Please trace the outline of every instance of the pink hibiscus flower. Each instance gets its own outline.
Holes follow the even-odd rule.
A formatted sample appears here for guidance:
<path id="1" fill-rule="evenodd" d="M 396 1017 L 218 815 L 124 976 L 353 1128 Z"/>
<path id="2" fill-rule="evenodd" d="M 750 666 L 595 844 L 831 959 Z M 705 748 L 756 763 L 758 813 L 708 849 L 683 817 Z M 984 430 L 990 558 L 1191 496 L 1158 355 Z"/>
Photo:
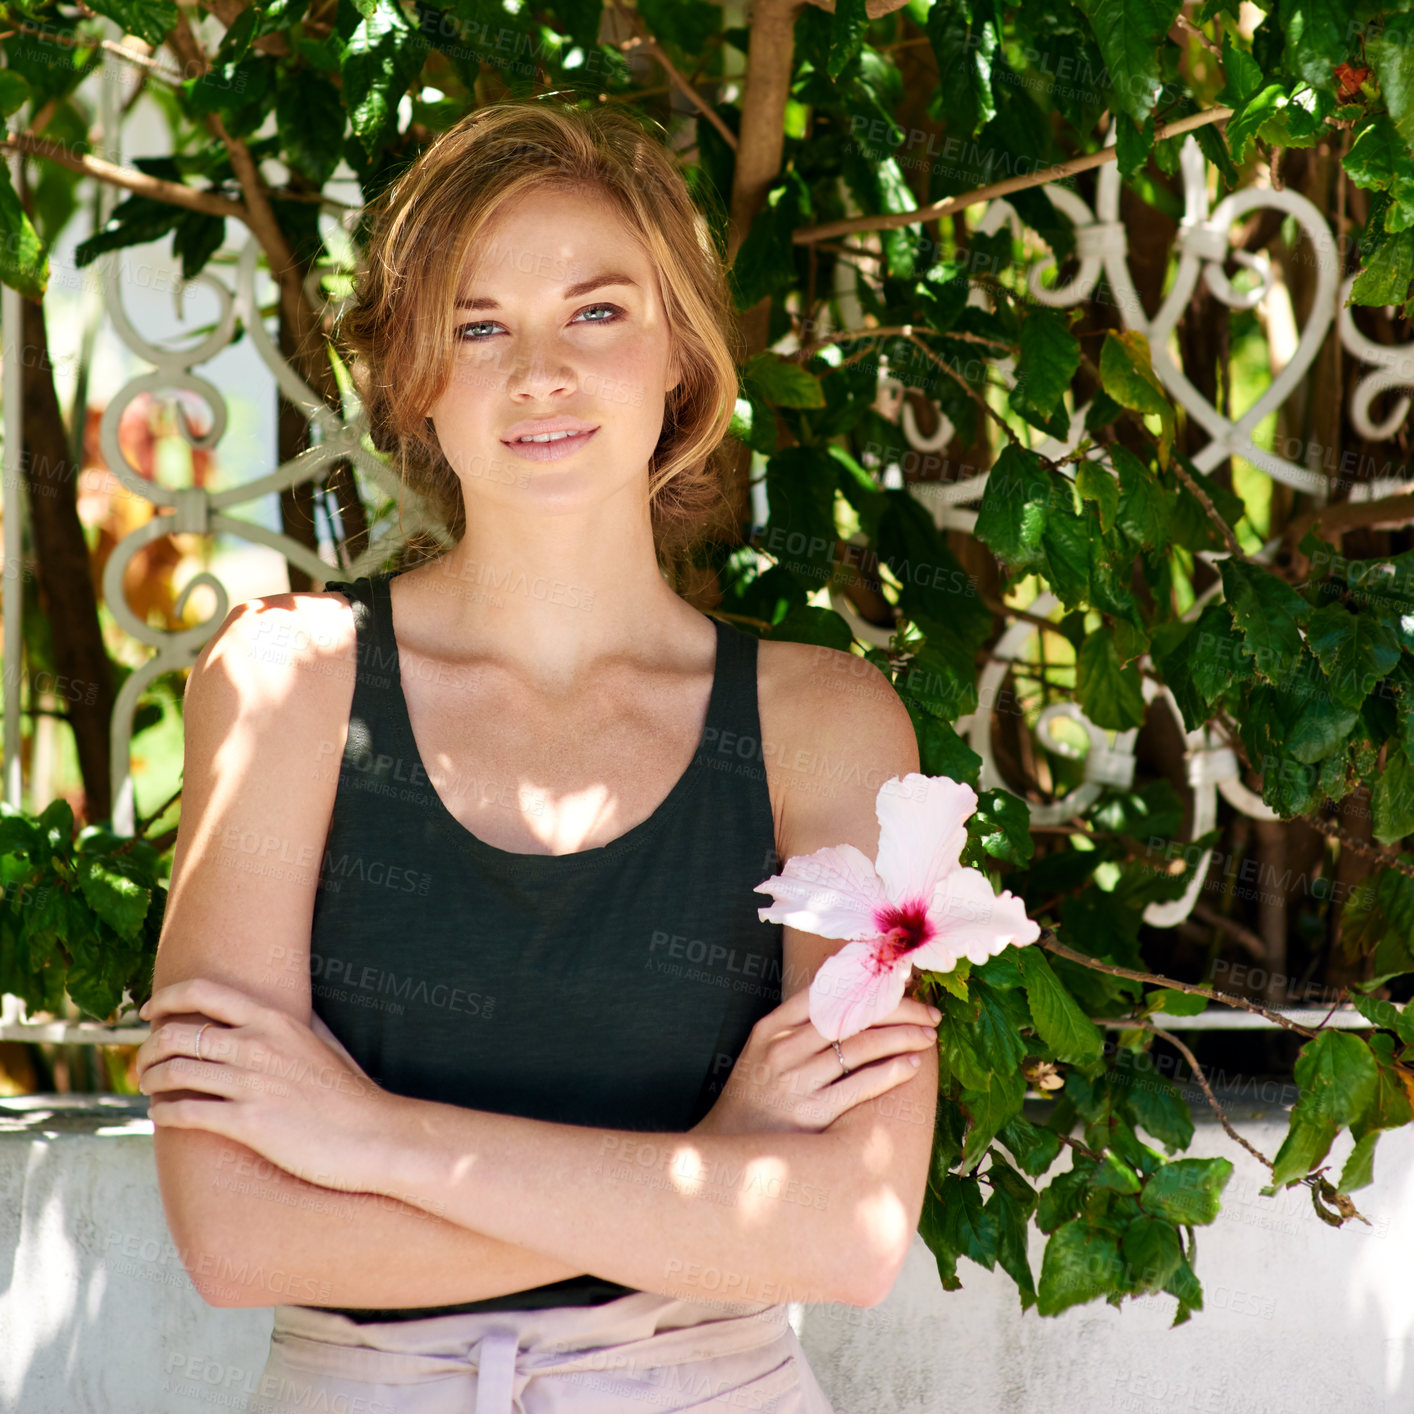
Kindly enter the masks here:
<path id="1" fill-rule="evenodd" d="M 1009 891 L 996 895 L 985 873 L 958 862 L 967 838 L 965 822 L 977 807 L 977 794 L 966 785 L 947 778 L 912 773 L 883 782 L 875 801 L 881 836 L 875 862 L 849 843 L 790 858 L 781 871 L 755 888 L 772 894 L 775 902 L 758 910 L 759 918 L 821 936 L 851 940 L 820 967 L 809 989 L 810 1019 L 827 1040 L 844 1040 L 887 1016 L 901 1003 L 912 969 L 947 973 L 963 956 L 978 964 L 1012 944 L 1030 944 L 1039 938 L 1040 926 L 1026 915 L 1023 902 Z"/>

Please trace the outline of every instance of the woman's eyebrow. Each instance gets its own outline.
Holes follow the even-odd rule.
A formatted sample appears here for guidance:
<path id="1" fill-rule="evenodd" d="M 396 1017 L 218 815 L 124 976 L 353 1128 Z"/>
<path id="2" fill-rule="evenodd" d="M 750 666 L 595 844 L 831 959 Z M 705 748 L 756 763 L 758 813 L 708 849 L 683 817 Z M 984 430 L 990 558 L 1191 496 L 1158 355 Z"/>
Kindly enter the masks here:
<path id="1" fill-rule="evenodd" d="M 614 285 L 621 285 L 639 288 L 638 282 L 621 272 L 605 272 L 565 288 L 563 292 L 563 299 L 574 299 L 602 287 Z M 484 309 L 500 309 L 498 302 L 486 297 L 478 298 L 458 298 L 455 304 L 455 308 Z"/>

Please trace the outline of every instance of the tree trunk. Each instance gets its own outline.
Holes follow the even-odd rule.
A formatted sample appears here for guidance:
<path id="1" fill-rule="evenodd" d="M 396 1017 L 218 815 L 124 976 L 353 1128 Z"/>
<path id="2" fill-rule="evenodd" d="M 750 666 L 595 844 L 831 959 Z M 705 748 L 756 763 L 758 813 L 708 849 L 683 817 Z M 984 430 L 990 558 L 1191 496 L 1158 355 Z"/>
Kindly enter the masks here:
<path id="1" fill-rule="evenodd" d="M 116 694 L 110 662 L 102 637 L 88 547 L 77 506 L 77 467 L 71 459 L 68 436 L 53 383 L 43 304 L 23 298 L 19 350 L 23 368 L 23 472 L 36 559 L 41 608 L 51 624 L 58 696 L 66 701 L 83 783 L 84 799 L 80 813 L 85 824 L 108 819 L 112 812 L 110 725 Z"/>

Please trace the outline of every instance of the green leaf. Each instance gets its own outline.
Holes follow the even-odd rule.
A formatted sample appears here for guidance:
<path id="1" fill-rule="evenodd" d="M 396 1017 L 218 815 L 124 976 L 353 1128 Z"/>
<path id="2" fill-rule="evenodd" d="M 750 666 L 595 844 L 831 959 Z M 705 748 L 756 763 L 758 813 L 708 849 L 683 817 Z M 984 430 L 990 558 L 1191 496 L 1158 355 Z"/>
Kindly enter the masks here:
<path id="1" fill-rule="evenodd" d="M 338 90 L 318 72 L 306 71 L 301 74 L 299 83 L 281 83 L 276 90 L 275 115 L 278 135 L 288 161 L 321 188 L 328 180 L 340 162 L 347 118 Z"/>
<path id="2" fill-rule="evenodd" d="M 1171 402 L 1153 369 L 1148 341 L 1140 331 L 1112 332 L 1107 332 L 1101 353 L 1100 370 L 1103 389 L 1124 407 L 1142 415 L 1154 415 L 1160 419 L 1161 431 L 1158 443 L 1159 466 L 1166 468 L 1176 429 L 1176 416 Z"/>
<path id="3" fill-rule="evenodd" d="M 1283 57 L 1286 65 L 1314 88 L 1330 89 L 1336 85 L 1334 70 L 1347 57 L 1352 26 L 1348 0 L 1278 0 L 1277 8 L 1285 38 Z"/>
<path id="4" fill-rule="evenodd" d="M 998 42 L 996 30 L 988 19 L 974 20 L 967 0 L 936 0 L 927 10 L 926 31 L 936 60 L 938 79 L 934 100 L 939 106 L 949 131 L 973 136 L 996 115 L 996 106 L 992 95 L 991 69 Z"/>
<path id="5" fill-rule="evenodd" d="M 911 492 L 901 487 L 882 491 L 874 547 L 900 583 L 899 604 L 905 613 L 921 622 L 926 615 L 925 633 L 935 640 L 940 630 L 954 638 L 965 651 L 966 662 L 961 669 L 970 681 L 976 678 L 971 658 L 991 634 L 994 622 L 973 580 L 955 556 L 929 510 Z"/>
<path id="6" fill-rule="evenodd" d="M 1239 110 L 1259 92 L 1264 82 L 1261 68 L 1253 57 L 1233 43 L 1232 33 L 1225 30 L 1222 45 L 1222 71 L 1227 82 L 1215 99 L 1216 105 L 1232 107 L 1235 111 Z"/>
<path id="7" fill-rule="evenodd" d="M 1052 504 L 1074 505 L 1068 485 L 1062 487 L 1066 501 L 1061 502 L 1051 476 L 1036 453 L 1011 443 L 1001 451 L 989 474 L 974 532 L 1011 571 L 1030 567 L 1042 561 L 1042 536 Z"/>
<path id="8" fill-rule="evenodd" d="M 1146 994 L 1145 1002 L 1150 1011 L 1163 1013 L 1176 1016 L 1189 1016 L 1199 1014 L 1205 1010 L 1208 1004 L 1207 999 L 1198 995 L 1171 989 L 1157 989 Z"/>
<path id="9" fill-rule="evenodd" d="M 984 1206 L 977 1178 L 949 1174 L 943 1180 L 940 1191 L 943 1236 L 951 1249 L 990 1270 L 994 1269 L 999 1234 L 995 1211 L 989 1212 Z"/>
<path id="10" fill-rule="evenodd" d="M 1126 1228 L 1121 1243 L 1121 1250 L 1130 1271 L 1136 1293 L 1160 1291 L 1177 1271 L 1183 1255 L 1177 1231 L 1170 1222 L 1155 1217 L 1140 1216 L 1133 1219 Z"/>
<path id="11" fill-rule="evenodd" d="M 836 0 L 827 66 L 830 79 L 837 80 L 859 53 L 869 24 L 865 0 Z"/>
<path id="12" fill-rule="evenodd" d="M 8 163 L 0 163 L 0 242 L 0 281 L 17 290 L 28 299 L 41 300 L 45 294 L 49 275 L 48 250 L 35 229 L 12 184 Z"/>
<path id="13" fill-rule="evenodd" d="M 1395 843 L 1414 831 L 1414 764 L 1403 745 L 1391 741 L 1387 753 L 1384 769 L 1375 782 L 1372 797 L 1372 834 L 1382 845 Z"/>
<path id="14" fill-rule="evenodd" d="M 1289 586 L 1265 569 L 1226 557 L 1219 563 L 1224 592 L 1237 626 L 1243 631 L 1246 650 L 1255 660 L 1255 671 L 1273 683 L 1279 683 L 1290 673 L 1300 656 L 1302 644 L 1298 626 L 1305 623 L 1311 614 L 1310 606 Z"/>
<path id="15" fill-rule="evenodd" d="M 1008 1121 L 998 1132 L 998 1139 L 1010 1152 L 1023 1172 L 1033 1177 L 1038 1177 L 1046 1172 L 1057 1159 L 1062 1141 L 1053 1131 L 1036 1125 L 1020 1114 Z"/>
<path id="16" fill-rule="evenodd" d="M 1077 1219 L 1061 1225 L 1051 1236 L 1045 1248 L 1038 1291 L 1038 1312 L 1042 1315 L 1055 1315 L 1071 1306 L 1084 1303 L 1122 1287 L 1124 1264 L 1114 1234 Z"/>
<path id="17" fill-rule="evenodd" d="M 1102 532 L 1108 533 L 1114 525 L 1120 504 L 1120 483 L 1098 463 L 1087 459 L 1081 462 L 1075 478 L 1076 491 L 1083 501 L 1093 500 L 1097 504 Z"/>
<path id="18" fill-rule="evenodd" d="M 1011 406 L 1031 421 L 1033 416 L 1045 421 L 1061 407 L 1063 395 L 1080 367 L 1080 345 L 1061 318 L 1043 306 L 1037 305 L 1031 307 L 1021 328 L 1019 357 L 1016 368 L 1016 384 L 1010 394 Z"/>
<path id="19" fill-rule="evenodd" d="M 1341 704 L 1314 656 L 1309 651 L 1303 651 L 1295 670 L 1284 687 L 1278 703 L 1279 714 L 1286 729 L 1283 744 L 1287 753 L 1302 763 L 1315 764 L 1344 749 L 1359 716 L 1358 705 L 1354 707 Z"/>
<path id="20" fill-rule="evenodd" d="M 1389 1000 L 1371 997 L 1357 991 L 1351 993 L 1351 1002 L 1358 1011 L 1375 1025 L 1394 1031 L 1406 1045 L 1414 1046 L 1414 1014 L 1410 1013 L 1407 1005 L 1399 1006 Z"/>
<path id="21" fill-rule="evenodd" d="M 1003 1125 L 1022 1110 L 1026 1082 L 1019 1072 L 1012 1075 L 993 1074 L 989 1088 L 980 1090 L 964 1089 L 959 1096 L 959 1102 L 967 1111 L 971 1121 L 965 1144 L 960 1169 L 964 1172 L 970 1171 L 981 1159 Z"/>
<path id="22" fill-rule="evenodd" d="M 1385 228 L 1392 233 L 1414 228 L 1414 172 L 1408 160 L 1409 145 L 1401 138 L 1387 113 L 1369 114 L 1356 125 L 1356 137 L 1342 164 L 1349 179 L 1362 189 L 1387 192 L 1392 202 L 1385 215 Z"/>
<path id="23" fill-rule="evenodd" d="M 944 1082 L 951 1075 L 965 1091 L 986 1091 L 992 1073 L 974 1045 L 972 1023 L 975 1018 L 975 1009 L 949 996 L 938 1002 L 943 1014 L 937 1027 L 939 1056 Z"/>
<path id="24" fill-rule="evenodd" d="M 979 841 L 986 853 L 1007 863 L 1024 866 L 1030 862 L 1035 850 L 1029 827 L 1030 812 L 1025 802 L 1004 789 L 994 788 L 979 792 L 977 808 L 967 822 L 968 835 Z"/>
<path id="25" fill-rule="evenodd" d="M 1358 709 L 1380 679 L 1384 678 L 1400 660 L 1401 646 L 1394 632 L 1370 613 L 1350 613 L 1337 602 L 1309 612 L 1307 634 L 1311 647 L 1329 680 L 1330 691 L 1335 700 L 1353 709 Z"/>
<path id="26" fill-rule="evenodd" d="M 132 940 L 140 935 L 143 920 L 151 900 L 151 891 L 115 869 L 101 857 L 89 857 L 80 855 L 76 865 L 76 878 L 84 898 L 91 908 L 122 938 Z"/>
<path id="27" fill-rule="evenodd" d="M 1220 1196 L 1233 1171 L 1233 1164 L 1225 1158 L 1181 1159 L 1164 1164 L 1144 1184 L 1140 1197 L 1141 1207 L 1148 1213 L 1182 1225 L 1201 1225 L 1213 1222 L 1220 1209 Z"/>
<path id="28" fill-rule="evenodd" d="M 1374 68 L 1388 113 L 1406 149 L 1414 146 L 1414 51 L 1406 23 L 1400 27 L 1392 25 L 1384 33 L 1366 38 L 1364 46 L 1365 57 Z M 1408 173 L 1407 155 L 1404 165 Z"/>
<path id="29" fill-rule="evenodd" d="M 1289 1130 L 1273 1159 L 1273 1171 L 1270 1189 L 1263 1192 L 1273 1191 L 1288 1183 L 1304 1177 L 1324 1159 L 1340 1126 L 1332 1121 L 1310 1118 L 1302 1110 L 1299 1102 L 1292 1110 Z"/>
<path id="30" fill-rule="evenodd" d="M 1172 509 L 1172 498 L 1155 473 L 1127 448 L 1115 442 L 1108 448 L 1110 457 L 1118 475 L 1119 495 L 1116 523 L 1131 539 L 1144 546 L 1157 547 L 1167 544 L 1169 523 Z"/>
<path id="31" fill-rule="evenodd" d="M 1144 168 L 1155 145 L 1156 127 L 1152 111 L 1140 125 L 1122 117 L 1117 120 L 1115 129 L 1116 133 L 1117 164 L 1123 178 L 1132 178 Z"/>
<path id="32" fill-rule="evenodd" d="M 1047 516 L 1046 526 L 1042 534 L 1042 548 L 1045 556 L 1044 573 L 1064 605 L 1069 608 L 1087 604 L 1092 596 L 1091 570 L 1095 549 L 1093 526 L 1067 506 L 1053 505 Z"/>
<path id="33" fill-rule="evenodd" d="M 1088 1018 L 1053 972 L 1044 953 L 1033 945 L 1019 949 L 1018 960 L 1026 986 L 1028 1000 L 1038 1033 L 1060 1060 L 1086 1065 L 1103 1055 L 1103 1038 L 1099 1029 Z"/>
<path id="34" fill-rule="evenodd" d="M 1344 1194 L 1373 1183 L 1373 1153 L 1381 1131 L 1375 1130 L 1366 1134 L 1356 1142 L 1343 1167 L 1337 1187 L 1339 1193 Z"/>
<path id="35" fill-rule="evenodd" d="M 980 776 L 982 759 L 956 731 L 950 723 L 908 704 L 920 752 L 920 768 L 924 775 L 945 777 L 976 787 Z"/>
<path id="36" fill-rule="evenodd" d="M 993 1190 L 984 1207 L 984 1213 L 993 1223 L 996 1235 L 996 1260 L 1018 1285 L 1023 1311 L 1035 1303 L 1035 1285 L 1027 1254 L 1030 1215 L 1038 1202 L 1034 1190 L 1009 1166 L 994 1156 L 987 1175 Z"/>
<path id="37" fill-rule="evenodd" d="M 1112 629 L 1100 627 L 1087 637 L 1077 656 L 1077 697 L 1086 716 L 1098 726 L 1119 731 L 1142 726 L 1144 719 L 1144 705 L 1140 675 L 1136 666 L 1121 667 Z"/>
<path id="38" fill-rule="evenodd" d="M 119 24 L 125 32 L 138 36 L 155 49 L 161 47 L 166 37 L 178 24 L 179 6 L 171 0 L 95 0 L 91 8 Z"/>
<path id="39" fill-rule="evenodd" d="M 1104 1156 L 1104 1160 L 1097 1168 L 1091 1180 L 1093 1187 L 1111 1190 L 1127 1194 L 1140 1192 L 1141 1185 L 1139 1177 L 1129 1165 L 1113 1152 L 1107 1152 Z"/>
<path id="40" fill-rule="evenodd" d="M 944 1203 L 933 1183 L 926 1185 L 918 1232 L 934 1256 L 943 1288 L 950 1291 L 960 1289 L 962 1284 L 957 1275 L 956 1264 L 959 1254 L 951 1245 L 945 1232 Z"/>
<path id="41" fill-rule="evenodd" d="M 412 26 L 394 0 L 379 0 L 372 15 L 361 19 L 348 38 L 342 62 L 343 99 L 353 131 L 371 161 L 395 129 L 397 104 L 420 69 L 425 49 L 420 31 Z"/>
<path id="42" fill-rule="evenodd" d="M 1202 1309 L 1202 1289 L 1188 1262 L 1186 1259 L 1180 1261 L 1178 1268 L 1162 1290 L 1179 1298 L 1172 1326 L 1181 1325 L 1189 1319 L 1192 1311 Z"/>
<path id="43" fill-rule="evenodd" d="M 0 112 L 7 116 L 12 115 L 32 97 L 31 87 L 24 75 L 9 68 L 0 71 Z"/>
<path id="44" fill-rule="evenodd" d="M 1377 1064 L 1368 1044 L 1357 1036 L 1347 1031 L 1323 1030 L 1302 1046 L 1294 1067 L 1294 1075 L 1301 1092 L 1298 1104 L 1306 1118 L 1325 1120 L 1340 1126 L 1352 1124 L 1375 1097 L 1377 1085 Z"/>
<path id="45" fill-rule="evenodd" d="M 1150 1052 L 1135 1052 L 1122 1046 L 1116 1053 L 1113 1075 L 1121 1108 L 1135 1123 L 1157 1139 L 1171 1152 L 1186 1149 L 1193 1139 L 1194 1127 L 1189 1106 L 1183 1094 L 1173 1082 L 1156 1068 Z"/>
<path id="46" fill-rule="evenodd" d="M 785 292 L 796 283 L 795 246 L 791 236 L 796 227 L 808 223 L 812 214 L 810 191 L 800 174 L 792 166 L 779 176 L 768 190 L 765 201 L 755 215 L 730 271 L 730 280 L 735 308 L 740 312 L 751 308 L 763 298 Z"/>
<path id="47" fill-rule="evenodd" d="M 1110 107 L 1141 123 L 1153 111 L 1161 83 L 1160 51 L 1167 47 L 1166 36 L 1180 9 L 1181 0 L 1077 0 L 1077 6 L 1087 17 L 1108 71 Z"/>
<path id="48" fill-rule="evenodd" d="M 767 399 L 777 406 L 793 408 L 816 408 L 825 406 L 824 394 L 819 380 L 798 363 L 785 359 L 774 353 L 768 351 L 751 356 L 743 370 L 746 376 L 752 379 Z"/>
<path id="49" fill-rule="evenodd" d="M 838 535 L 834 519 L 837 472 L 835 461 L 817 446 L 797 445 L 783 448 L 767 460 L 764 478 L 769 517 L 759 545 L 808 590 L 814 591 L 830 581 L 834 568 Z"/>
<path id="50" fill-rule="evenodd" d="M 1047 1187 L 1040 1192 L 1035 1225 L 1044 1233 L 1054 1232 L 1078 1213 L 1095 1166 L 1092 1161 L 1075 1154 L 1072 1168 L 1057 1175 Z"/>
<path id="51" fill-rule="evenodd" d="M 1405 304 L 1414 275 L 1414 229 L 1405 229 L 1389 235 L 1372 250 L 1362 249 L 1362 268 L 1353 285 L 1347 304 L 1380 306 Z"/>

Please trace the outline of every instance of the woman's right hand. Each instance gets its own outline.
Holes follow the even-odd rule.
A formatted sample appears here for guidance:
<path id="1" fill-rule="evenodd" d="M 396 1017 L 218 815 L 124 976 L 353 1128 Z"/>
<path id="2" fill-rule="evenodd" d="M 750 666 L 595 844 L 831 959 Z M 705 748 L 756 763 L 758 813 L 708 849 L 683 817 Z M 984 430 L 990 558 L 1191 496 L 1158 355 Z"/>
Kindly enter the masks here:
<path id="1" fill-rule="evenodd" d="M 833 1044 L 822 1035 L 809 1018 L 809 988 L 804 986 L 756 1022 L 722 1092 L 707 1115 L 689 1133 L 819 1132 L 855 1106 L 882 1094 L 915 1076 L 920 1062 L 919 1053 L 936 1044 L 937 1031 L 931 1008 L 921 1000 L 905 997 L 893 1013 L 839 1044 L 850 1073 L 844 1074 Z"/>

